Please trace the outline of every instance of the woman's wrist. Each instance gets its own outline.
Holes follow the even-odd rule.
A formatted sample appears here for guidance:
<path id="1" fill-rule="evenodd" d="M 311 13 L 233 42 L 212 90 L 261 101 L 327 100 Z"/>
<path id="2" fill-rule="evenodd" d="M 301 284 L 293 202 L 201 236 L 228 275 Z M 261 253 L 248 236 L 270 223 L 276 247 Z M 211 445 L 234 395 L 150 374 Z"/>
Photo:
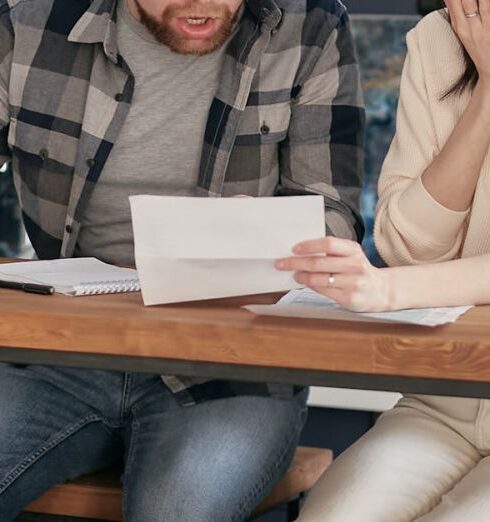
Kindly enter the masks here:
<path id="1" fill-rule="evenodd" d="M 473 94 L 473 101 L 477 103 L 479 109 L 478 114 L 483 117 L 490 118 L 490 78 L 480 77 L 475 87 Z"/>
<path id="2" fill-rule="evenodd" d="M 486 74 L 482 74 L 480 73 L 478 77 L 478 82 L 477 80 L 476 86 L 480 86 L 481 89 L 482 87 L 487 90 L 487 93 L 490 86 L 490 73 Z"/>
<path id="3" fill-rule="evenodd" d="M 381 293 L 383 297 L 383 301 L 382 306 L 384 310 L 389 311 L 397 310 L 403 307 L 399 299 L 399 295 L 397 279 L 397 267 L 387 267 L 385 268 L 380 268 L 379 273 L 381 277 L 382 285 L 382 289 Z"/>

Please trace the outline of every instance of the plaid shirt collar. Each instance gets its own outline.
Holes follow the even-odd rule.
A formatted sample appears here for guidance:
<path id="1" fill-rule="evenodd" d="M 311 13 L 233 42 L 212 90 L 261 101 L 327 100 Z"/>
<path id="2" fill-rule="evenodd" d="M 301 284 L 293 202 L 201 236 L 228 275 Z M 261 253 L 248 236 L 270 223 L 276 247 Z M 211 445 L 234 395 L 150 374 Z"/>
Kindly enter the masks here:
<path id="1" fill-rule="evenodd" d="M 72 42 L 89 44 L 102 43 L 106 56 L 116 64 L 118 60 L 118 51 L 116 33 L 116 26 L 117 0 L 92 0 L 90 6 L 74 26 L 68 37 L 68 41 Z M 245 0 L 245 4 L 264 30 L 270 31 L 276 28 L 280 22 L 282 17 L 282 11 L 273 0 Z"/>

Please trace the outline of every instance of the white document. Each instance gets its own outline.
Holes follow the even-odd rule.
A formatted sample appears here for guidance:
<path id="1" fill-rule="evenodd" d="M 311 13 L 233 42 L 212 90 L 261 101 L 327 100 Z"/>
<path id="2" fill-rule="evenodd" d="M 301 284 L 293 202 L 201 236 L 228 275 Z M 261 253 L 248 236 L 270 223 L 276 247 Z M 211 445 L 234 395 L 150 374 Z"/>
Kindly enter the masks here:
<path id="1" fill-rule="evenodd" d="M 412 309 L 402 310 L 393 312 L 371 313 L 357 313 L 342 308 L 329 299 L 307 288 L 303 288 L 291 291 L 274 305 L 251 305 L 243 307 L 258 315 L 268 315 L 286 317 L 297 317 L 319 319 L 328 319 L 367 322 L 379 322 L 412 324 L 432 327 L 454 322 L 473 306 Z"/>
<path id="2" fill-rule="evenodd" d="M 291 274 L 278 271 L 273 267 L 275 259 L 292 255 L 292 247 L 300 241 L 325 236 L 324 202 L 322 196 L 309 196 L 266 198 L 200 198 L 153 196 L 130 196 L 135 246 L 135 257 L 145 305 L 150 305 L 282 291 L 298 287 Z"/>

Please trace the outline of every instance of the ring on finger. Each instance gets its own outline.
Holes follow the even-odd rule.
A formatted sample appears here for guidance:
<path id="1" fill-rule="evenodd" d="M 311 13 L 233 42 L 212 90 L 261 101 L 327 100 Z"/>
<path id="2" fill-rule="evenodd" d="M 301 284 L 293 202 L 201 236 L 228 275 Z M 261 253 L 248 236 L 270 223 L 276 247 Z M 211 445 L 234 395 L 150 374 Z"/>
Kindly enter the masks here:
<path id="1" fill-rule="evenodd" d="M 329 274 L 327 285 L 328 288 L 334 287 L 335 283 L 335 278 L 334 274 Z"/>
<path id="2" fill-rule="evenodd" d="M 465 12 L 465 17 L 468 18 L 474 18 L 480 15 L 478 11 L 473 11 L 471 12 Z"/>

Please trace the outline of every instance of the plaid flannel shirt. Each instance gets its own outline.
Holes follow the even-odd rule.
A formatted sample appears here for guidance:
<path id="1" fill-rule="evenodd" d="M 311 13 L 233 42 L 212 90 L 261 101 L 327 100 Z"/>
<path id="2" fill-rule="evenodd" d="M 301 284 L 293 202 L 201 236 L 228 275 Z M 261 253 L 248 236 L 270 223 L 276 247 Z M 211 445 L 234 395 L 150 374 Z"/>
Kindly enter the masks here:
<path id="1" fill-rule="evenodd" d="M 361 238 L 363 229 L 359 213 L 359 198 L 361 182 L 364 114 L 358 67 L 346 9 L 338 0 L 246 0 L 244 14 L 227 48 L 219 87 L 210 108 L 202 151 L 196 196 L 228 196 L 238 193 L 259 196 L 266 194 L 319 194 L 324 196 L 327 233 L 348 238 Z M 12 159 L 14 180 L 27 233 L 39 258 L 72 257 L 82 219 L 88 201 L 128 113 L 136 82 L 127 64 L 118 51 L 116 37 L 117 0 L 0 0 L 0 163 Z M 163 379 L 183 404 L 192 404 L 201 400 L 247 393 L 270 395 L 291 394 L 292 387 L 168 377 Z"/>

